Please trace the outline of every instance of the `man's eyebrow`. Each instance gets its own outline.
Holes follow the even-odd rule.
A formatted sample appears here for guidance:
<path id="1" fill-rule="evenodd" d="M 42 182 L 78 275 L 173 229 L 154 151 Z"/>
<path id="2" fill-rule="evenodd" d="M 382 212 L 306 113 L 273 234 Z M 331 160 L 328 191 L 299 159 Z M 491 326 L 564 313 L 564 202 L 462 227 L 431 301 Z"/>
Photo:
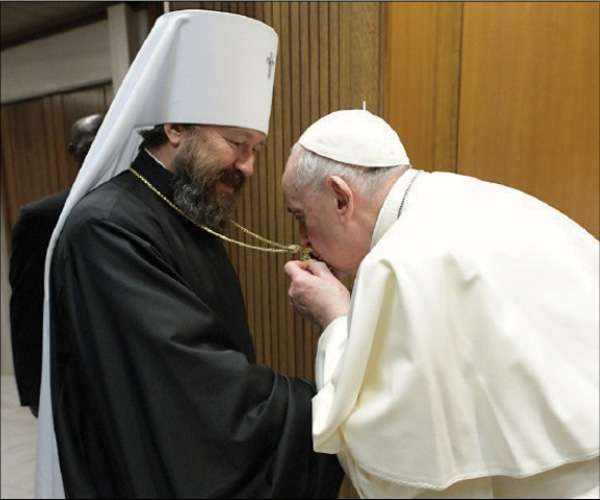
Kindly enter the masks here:
<path id="1" fill-rule="evenodd" d="M 249 138 L 251 137 L 251 133 L 246 130 L 240 128 L 234 127 L 230 127 L 226 129 L 229 131 L 229 132 L 244 136 L 245 138 Z"/>
<path id="2" fill-rule="evenodd" d="M 241 135 L 246 139 L 252 139 L 252 135 L 249 131 L 234 127 L 231 127 L 227 129 L 234 133 Z M 261 147 L 265 145 L 267 141 L 267 137 L 264 138 L 264 139 L 259 142 L 256 146 L 261 146 Z"/>

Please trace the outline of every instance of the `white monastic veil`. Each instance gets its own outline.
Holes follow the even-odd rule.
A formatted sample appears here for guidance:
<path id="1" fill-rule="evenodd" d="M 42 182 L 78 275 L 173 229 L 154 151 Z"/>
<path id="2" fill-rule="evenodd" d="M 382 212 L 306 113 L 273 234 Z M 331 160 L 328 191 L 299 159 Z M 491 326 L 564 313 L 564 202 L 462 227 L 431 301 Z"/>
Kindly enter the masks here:
<path id="1" fill-rule="evenodd" d="M 65 498 L 54 430 L 50 386 L 50 349 L 49 270 L 53 251 L 66 219 L 72 208 L 86 193 L 128 168 L 136 155 L 141 139 L 138 133 L 140 129 L 162 123 L 195 123 L 242 127 L 268 133 L 274 76 L 273 66 L 277 52 L 277 34 L 263 23 L 240 15 L 200 10 L 184 10 L 166 14 L 160 17 L 141 48 L 116 95 L 73 186 L 53 233 L 46 255 L 42 371 L 35 483 L 35 498 Z"/>

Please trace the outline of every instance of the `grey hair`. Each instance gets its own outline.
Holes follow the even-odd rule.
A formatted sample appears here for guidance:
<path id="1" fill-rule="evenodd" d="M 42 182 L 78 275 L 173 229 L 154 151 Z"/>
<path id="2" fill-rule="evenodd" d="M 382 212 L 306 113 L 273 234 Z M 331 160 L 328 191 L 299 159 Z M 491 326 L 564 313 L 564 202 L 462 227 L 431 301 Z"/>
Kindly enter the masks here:
<path id="1" fill-rule="evenodd" d="M 294 187 L 297 188 L 309 184 L 313 193 L 319 193 L 324 189 L 326 179 L 330 176 L 335 175 L 340 177 L 366 195 L 373 194 L 389 180 L 397 174 L 400 169 L 408 169 L 411 165 L 399 165 L 391 167 L 364 167 L 338 162 L 314 153 L 296 143 L 292 149 L 292 153 L 298 151 L 294 180 Z"/>

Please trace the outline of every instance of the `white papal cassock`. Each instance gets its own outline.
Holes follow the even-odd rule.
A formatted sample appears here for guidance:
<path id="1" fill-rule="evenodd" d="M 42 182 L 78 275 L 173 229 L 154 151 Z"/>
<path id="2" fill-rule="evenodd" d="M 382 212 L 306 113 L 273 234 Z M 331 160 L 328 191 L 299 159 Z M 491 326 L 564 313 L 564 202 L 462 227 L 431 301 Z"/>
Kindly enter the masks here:
<path id="1" fill-rule="evenodd" d="M 461 175 L 410 170 L 398 179 L 381 209 L 373 235 L 371 251 L 362 262 L 355 281 L 349 314 L 332 322 L 321 336 L 317 358 L 318 395 L 313 400 L 313 428 L 316 451 L 337 453 L 362 497 L 527 498 L 598 498 L 599 402 L 599 241 L 567 217 L 538 200 L 519 191 Z M 419 174 L 407 193 L 400 217 L 397 212 L 412 177 Z"/>

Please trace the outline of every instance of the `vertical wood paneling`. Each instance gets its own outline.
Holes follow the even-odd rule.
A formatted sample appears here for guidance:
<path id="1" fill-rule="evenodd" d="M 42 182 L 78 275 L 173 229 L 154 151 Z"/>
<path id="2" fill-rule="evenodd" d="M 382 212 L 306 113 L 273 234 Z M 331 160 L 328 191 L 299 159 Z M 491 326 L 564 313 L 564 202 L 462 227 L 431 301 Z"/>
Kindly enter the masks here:
<path id="1" fill-rule="evenodd" d="M 274 23 L 273 27 L 280 35 L 280 56 L 278 62 L 281 69 L 281 82 L 282 90 L 281 113 L 274 117 L 274 127 L 280 127 L 282 131 L 281 152 L 277 151 L 277 159 L 274 170 L 269 169 L 270 173 L 269 178 L 271 182 L 274 206 L 279 207 L 283 206 L 283 199 L 279 184 L 284 166 L 283 162 L 291 147 L 294 133 L 294 109 L 290 104 L 294 98 L 294 90 L 290 76 L 293 64 L 291 55 L 292 39 L 290 4 L 286 3 L 279 3 L 273 7 L 278 15 L 279 23 Z M 277 349 L 276 353 L 278 361 L 277 369 L 281 372 L 289 374 L 295 373 L 295 369 L 293 351 L 294 331 L 289 328 L 284 331 L 271 330 L 270 334 Z M 278 277 L 281 288 L 272 287 L 275 293 L 270 295 L 276 300 L 272 305 L 275 315 L 284 310 L 286 315 L 291 315 L 286 294 L 280 292 L 285 289 L 286 279 L 281 271 L 287 257 L 280 254 L 276 259 L 276 265 L 269 270 Z M 285 225 L 287 223 L 289 232 L 289 216 L 280 210 L 275 209 L 277 219 Z M 281 233 L 273 233 L 273 239 L 278 240 Z M 290 236 L 285 242 L 296 240 L 295 236 Z M 278 125 L 277 119 L 281 120 Z"/>
<path id="2" fill-rule="evenodd" d="M 200 8 L 239 13 L 258 19 L 273 27 L 279 36 L 279 47 L 275 76 L 270 131 L 264 150 L 257 156 L 254 175 L 249 181 L 235 215 L 238 222 L 271 239 L 284 243 L 298 242 L 298 228 L 285 208 L 280 186 L 281 177 L 291 147 L 310 124 L 321 116 L 338 109 L 358 108 L 365 99 L 371 112 L 381 111 L 380 54 L 381 6 L 373 2 L 171 2 L 171 9 Z M 288 282 L 282 267 L 291 256 L 255 252 L 227 245 L 227 249 L 240 278 L 245 296 L 250 324 L 255 342 L 258 361 L 269 365 L 282 374 L 312 379 L 314 375 L 314 359 L 319 330 L 294 312 L 287 295 Z M 340 496 L 344 498 L 358 498 L 355 491 L 346 481 Z"/>
<path id="3" fill-rule="evenodd" d="M 465 3 L 463 37 L 459 135 L 459 172 L 520 189 L 539 198 L 572 218 L 598 238 L 599 232 L 599 37 L 600 7 L 598 3 L 572 2 L 532 3 Z"/>
<path id="4" fill-rule="evenodd" d="M 329 14 L 329 20 L 328 25 L 329 33 L 328 37 L 329 57 L 328 63 L 329 67 L 329 111 L 342 109 L 340 105 L 340 13 L 340 7 L 339 2 L 328 2 Z"/>
<path id="5" fill-rule="evenodd" d="M 50 192 L 58 191 L 60 186 L 69 185 L 69 179 L 74 179 L 76 172 L 76 167 L 68 156 L 67 149 L 65 145 L 69 143 L 70 136 L 65 131 L 65 127 L 64 110 L 62 104 L 64 100 L 61 95 L 44 97 L 41 101 L 43 109 L 44 122 L 42 123 L 43 130 L 53 130 L 59 133 L 49 134 L 43 134 L 44 146 L 47 152 L 48 157 L 48 161 L 54 161 L 58 165 L 65 165 L 72 168 L 47 168 L 43 170 L 46 180 L 44 184 Z"/>
<path id="6" fill-rule="evenodd" d="M 458 80 L 460 56 L 460 23 L 462 7 L 461 3 L 431 2 L 393 2 L 388 5 L 385 55 L 384 100 L 385 106 L 383 115 L 399 135 L 406 149 L 412 165 L 419 169 L 455 171 L 458 106 Z"/>
<path id="7" fill-rule="evenodd" d="M 290 82 L 291 88 L 291 142 L 296 142 L 304 128 L 304 123 L 310 119 L 307 115 L 308 107 L 308 88 L 306 30 L 307 6 L 296 2 L 289 3 L 290 27 L 289 43 L 291 50 L 290 60 L 291 64 Z M 274 332 L 275 335 L 283 335 L 286 339 L 285 346 L 287 348 L 285 369 L 288 374 L 298 375 L 296 359 L 298 337 L 293 326 L 293 313 L 287 295 L 287 280 L 281 271 L 284 259 L 280 259 L 277 271 L 279 275 L 278 288 L 280 299 L 278 303 L 278 314 L 291 319 L 284 322 L 286 331 Z M 286 229 L 284 233 L 288 239 L 293 235 L 291 228 L 293 223 L 286 211 L 277 209 L 280 226 Z M 278 174 L 275 188 L 277 195 L 277 207 L 283 207 L 282 195 L 279 184 L 284 165 L 277 165 Z"/>
<path id="8" fill-rule="evenodd" d="M 270 294 L 270 281 L 277 277 L 272 274 L 272 267 L 277 260 L 277 256 L 260 252 L 261 268 L 255 269 L 261 276 L 256 278 L 264 279 L 264 285 L 249 299 L 264 304 L 269 316 L 261 331 L 254 334 L 263 336 L 265 347 L 263 357 L 260 361 L 279 371 L 281 365 L 279 353 L 280 336 L 273 334 L 276 330 L 271 321 L 271 311 L 274 306 L 270 301 L 272 299 L 277 300 L 277 294 Z M 282 72 L 275 71 L 274 90 L 275 96 L 269 130 L 269 142 L 266 146 L 270 154 L 270 161 L 275 162 L 277 157 L 277 144 L 282 142 L 282 129 L 276 130 L 276 123 L 281 122 L 282 108 L 281 104 L 282 96 Z M 268 167 L 269 163 L 262 163 L 259 167 L 260 183 L 265 186 L 259 197 L 262 201 L 262 196 L 270 196 L 256 207 L 265 208 L 264 212 L 255 210 L 258 220 L 262 222 L 255 229 L 264 235 L 271 235 L 263 230 L 275 221 L 264 216 L 269 213 L 269 208 L 272 204 L 273 194 L 270 190 L 270 179 L 272 175 Z M 281 22 L 280 9 L 275 4 L 261 3 L 262 17 L 256 17 L 260 20 L 270 25 L 279 33 L 278 28 Z M 281 50 L 276 56 L 276 67 L 282 64 Z M 275 232 L 270 239 L 275 239 Z"/>
<path id="9" fill-rule="evenodd" d="M 310 123 L 319 118 L 320 114 L 321 83 L 320 74 L 320 45 L 319 14 L 319 2 L 308 2 L 309 9 L 308 26 L 309 49 L 308 53 L 310 81 Z"/>
<path id="10" fill-rule="evenodd" d="M 351 96 L 352 88 L 352 80 L 351 67 L 352 53 L 351 36 L 353 28 L 352 23 L 352 12 L 350 7 L 347 2 L 340 3 L 339 16 L 339 51 L 338 55 L 339 65 L 339 87 L 340 109 L 350 109 L 352 100 Z"/>
<path id="11" fill-rule="evenodd" d="M 8 104 L 2 106 L 2 189 L 7 231 L 7 243 L 10 251 L 11 240 L 10 233 L 20 207 L 25 204 L 70 186 L 77 175 L 77 168 L 67 151 L 71 126 L 75 120 L 89 114 L 105 112 L 108 105 L 106 88 L 110 84 L 105 84 L 84 89 Z"/>
<path id="12" fill-rule="evenodd" d="M 312 38 L 318 35 L 318 6 L 313 2 L 307 2 L 301 6 L 301 42 L 303 61 L 301 79 L 306 92 L 302 97 L 301 107 L 303 111 L 301 132 L 313 122 L 318 113 L 319 72 L 318 63 L 319 50 L 318 41 Z M 290 318 L 289 323 L 295 334 L 295 360 L 296 376 L 306 378 L 305 342 L 309 331 L 303 329 L 303 320 L 299 315 L 295 314 L 292 308 L 288 305 L 287 312 Z M 296 224 L 292 222 L 290 218 L 286 218 L 291 238 L 296 236 Z"/>
<path id="13" fill-rule="evenodd" d="M 431 147 L 431 118 L 433 70 L 432 63 L 434 55 L 434 5 L 428 1 L 419 3 L 394 3 L 388 5 L 385 56 L 385 67 L 384 117 L 401 138 L 412 164 L 419 169 L 431 169 L 432 162 Z"/>
<path id="14" fill-rule="evenodd" d="M 379 30 L 379 7 L 377 3 L 367 2 L 351 2 L 349 7 L 352 25 L 351 32 L 350 65 L 351 91 L 349 108 L 357 109 L 362 107 L 362 102 L 366 102 L 367 109 L 376 114 L 380 114 L 379 105 L 379 41 L 380 37 Z"/>
<path id="15" fill-rule="evenodd" d="M 319 58 L 318 62 L 319 68 L 319 117 L 328 113 L 330 109 L 329 100 L 329 92 L 330 88 L 329 75 L 329 2 L 318 2 L 318 30 Z"/>
<path id="16" fill-rule="evenodd" d="M 458 125 L 459 105 L 461 44 L 463 4 L 455 2 L 444 2 L 437 5 L 436 17 L 435 70 L 434 107 L 432 117 L 432 164 L 433 170 L 440 171 L 457 172 Z"/>
<path id="17" fill-rule="evenodd" d="M 423 169 L 453 171 L 518 188 L 537 197 L 568 215 L 598 238 L 599 231 L 599 90 L 599 4 L 580 2 L 527 3 L 469 2 L 462 3 L 444 2 L 426 3 L 394 2 L 387 5 L 385 56 L 384 116 L 398 132 L 406 147 L 412 164 Z M 562 159 L 568 157 L 568 169 Z"/>

